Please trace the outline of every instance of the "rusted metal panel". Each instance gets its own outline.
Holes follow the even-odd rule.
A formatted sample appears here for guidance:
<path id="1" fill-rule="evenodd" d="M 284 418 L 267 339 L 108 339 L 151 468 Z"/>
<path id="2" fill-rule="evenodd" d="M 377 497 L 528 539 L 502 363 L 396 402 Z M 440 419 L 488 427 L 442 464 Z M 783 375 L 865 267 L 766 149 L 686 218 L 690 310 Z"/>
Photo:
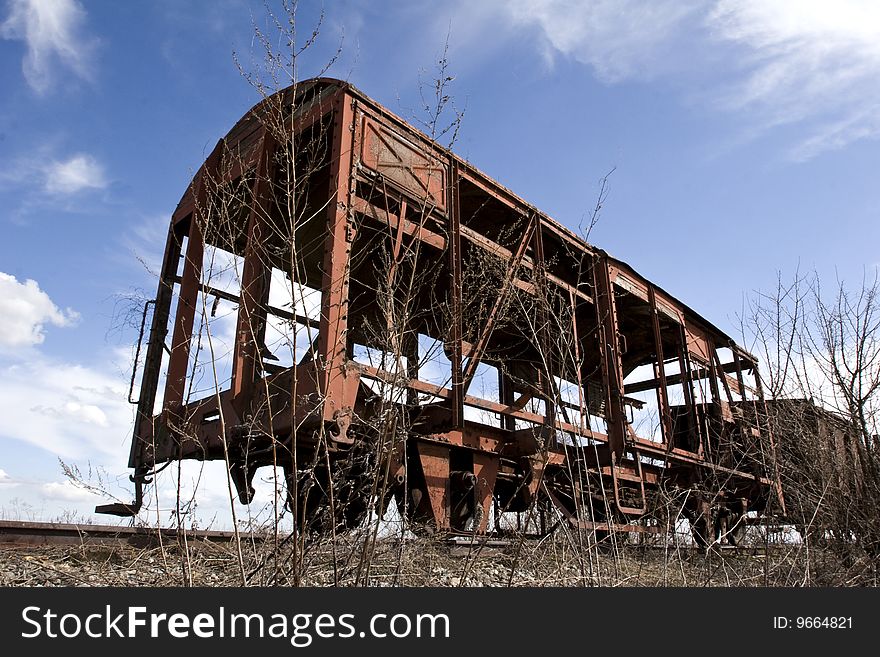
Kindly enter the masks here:
<path id="1" fill-rule="evenodd" d="M 417 444 L 418 455 L 434 522 L 437 528 L 442 530 L 448 527 L 449 511 L 449 479 L 450 475 L 449 448 L 419 440 Z"/>
<path id="2" fill-rule="evenodd" d="M 498 458 L 484 453 L 476 453 L 474 457 L 474 473 L 476 477 L 476 493 L 481 510 L 479 522 L 474 529 L 481 534 L 487 531 L 493 495 L 499 462 Z"/>
<path id="3" fill-rule="evenodd" d="M 441 209 L 446 208 L 447 172 L 443 162 L 428 153 L 396 132 L 368 117 L 364 117 L 362 129 L 363 133 L 360 154 L 362 164 L 393 181 L 419 199 L 425 198 Z"/>
<path id="4" fill-rule="evenodd" d="M 686 322 L 684 326 L 687 343 L 687 347 L 689 354 L 707 364 L 711 358 L 712 351 L 707 333 L 700 327 L 690 322 Z"/>

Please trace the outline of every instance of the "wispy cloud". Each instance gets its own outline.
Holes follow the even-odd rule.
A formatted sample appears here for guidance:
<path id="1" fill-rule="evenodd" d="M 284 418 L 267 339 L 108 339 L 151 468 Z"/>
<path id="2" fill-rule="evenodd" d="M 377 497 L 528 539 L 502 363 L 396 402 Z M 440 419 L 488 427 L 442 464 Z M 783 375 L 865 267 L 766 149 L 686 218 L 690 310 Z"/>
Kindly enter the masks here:
<path id="1" fill-rule="evenodd" d="M 125 463 L 127 452 L 126 440 L 132 422 L 132 408 L 126 400 L 127 386 L 123 378 L 90 366 L 60 361 L 35 352 L 25 361 L 5 364 L 0 360 L 0 406 L 4 419 L 0 432 L 0 444 L 3 450 L 11 449 L 7 440 L 22 441 L 49 451 L 64 459 L 88 459 L 115 464 L 118 469 Z"/>
<path id="2" fill-rule="evenodd" d="M 518 25 L 539 29 L 540 45 L 549 61 L 563 55 L 590 66 L 598 78 L 607 83 L 663 78 L 674 81 L 679 91 L 705 99 L 710 107 L 742 117 L 753 134 L 783 125 L 795 126 L 797 135 L 788 155 L 800 161 L 859 140 L 880 137 L 880 4 L 873 0 L 607 0 L 516 0 L 499 4 L 499 11 Z"/>
<path id="3" fill-rule="evenodd" d="M 77 0 L 10 0 L 9 5 L 9 14 L 0 27 L 0 36 L 6 39 L 23 40 L 28 48 L 22 64 L 23 75 L 33 90 L 42 95 L 49 90 L 54 80 L 53 67 L 59 65 L 70 70 L 81 79 L 92 80 L 93 74 L 95 40 L 84 36 L 82 28 L 86 12 Z"/>
<path id="4" fill-rule="evenodd" d="M 80 316 L 72 309 L 60 310 L 34 280 L 19 281 L 13 276 L 0 271 L 0 350 L 30 347 L 43 343 L 45 336 L 45 326 L 49 324 L 59 327 L 72 326 Z"/>
<path id="5" fill-rule="evenodd" d="M 607 82 L 617 82 L 632 77 L 651 78 L 661 70 L 665 59 L 661 55 L 669 56 L 675 38 L 681 31 L 682 26 L 703 3 L 697 0 L 596 0 L 585 2 L 581 0 L 513 0 L 503 5 L 517 25 L 536 25 L 540 28 L 545 58 L 551 63 L 555 53 L 571 57 L 592 67 L 599 78 Z"/>
<path id="6" fill-rule="evenodd" d="M 48 498 L 71 502 L 93 502 L 96 498 L 96 493 L 84 487 L 77 486 L 68 480 L 63 481 L 55 481 L 44 483 L 41 488 L 43 494 Z"/>
<path id="7" fill-rule="evenodd" d="M 121 245 L 124 249 L 124 261 L 126 265 L 136 264 L 149 275 L 149 284 L 152 286 L 158 278 L 160 273 L 171 214 L 170 210 L 166 213 L 137 216 L 136 221 L 130 223 L 128 229 L 121 238 Z"/>
<path id="8" fill-rule="evenodd" d="M 807 136 L 792 148 L 792 156 L 799 160 L 808 159 L 823 151 L 840 148 L 860 139 L 877 137 L 880 133 L 880 24 L 880 3 L 869 0 L 841 0 L 832 3 L 821 0 L 741 0 L 735 2 L 719 1 L 706 20 L 718 39 L 734 45 L 747 56 L 745 75 L 727 89 L 722 101 L 731 109 L 756 112 L 768 126 L 797 123 L 803 124 Z"/>
<path id="9" fill-rule="evenodd" d="M 48 416 L 105 427 L 107 426 L 107 417 L 104 411 L 96 405 L 92 404 L 84 404 L 74 401 L 67 401 L 58 407 L 49 407 L 42 405 L 36 405 L 29 410 Z"/>
<path id="10" fill-rule="evenodd" d="M 107 182 L 103 168 L 92 156 L 85 154 L 77 154 L 66 160 L 53 162 L 44 169 L 46 191 L 53 194 L 73 194 L 85 189 L 101 189 L 107 187 Z"/>
<path id="11" fill-rule="evenodd" d="M 70 211 L 73 203 L 85 198 L 90 199 L 88 192 L 106 189 L 111 183 L 106 174 L 103 164 L 92 155 L 82 152 L 59 157 L 55 153 L 55 147 L 50 145 L 36 145 L 31 153 L 17 158 L 12 158 L 4 165 L 0 165 L 0 191 L 13 190 L 19 199 L 20 207 L 11 211 L 10 216 L 22 213 L 33 207 L 51 207 Z"/>

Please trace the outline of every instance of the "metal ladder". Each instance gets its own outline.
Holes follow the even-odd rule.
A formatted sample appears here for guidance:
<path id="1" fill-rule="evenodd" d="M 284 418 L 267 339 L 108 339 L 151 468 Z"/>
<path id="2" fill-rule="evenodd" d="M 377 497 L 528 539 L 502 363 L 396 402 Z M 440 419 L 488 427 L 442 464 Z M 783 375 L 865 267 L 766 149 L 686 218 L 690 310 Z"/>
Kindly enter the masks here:
<path id="1" fill-rule="evenodd" d="M 611 465 L 602 469 L 603 474 L 611 474 L 613 483 L 615 504 L 620 512 L 626 515 L 644 515 L 647 509 L 647 504 L 641 460 L 637 451 L 633 449 L 634 462 L 637 474 L 633 474 L 624 470 L 622 466 L 617 461 L 616 455 L 612 452 L 611 457 Z M 630 484 L 638 484 L 640 506 L 629 506 L 621 497 L 621 482 L 626 482 Z M 633 485 L 628 487 L 635 488 Z"/>

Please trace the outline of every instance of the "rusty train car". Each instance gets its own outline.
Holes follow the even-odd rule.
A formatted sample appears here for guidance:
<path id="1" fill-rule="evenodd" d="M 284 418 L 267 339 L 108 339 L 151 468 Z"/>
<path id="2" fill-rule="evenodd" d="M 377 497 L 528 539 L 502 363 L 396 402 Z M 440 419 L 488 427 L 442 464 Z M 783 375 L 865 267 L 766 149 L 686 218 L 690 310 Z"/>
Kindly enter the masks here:
<path id="1" fill-rule="evenodd" d="M 242 504 L 251 501 L 254 471 L 267 464 L 284 468 L 295 519 L 314 528 L 329 505 L 339 508 L 338 523 L 354 527 L 371 511 L 382 513 L 392 500 L 412 525 L 450 532 L 500 532 L 506 514 L 526 514 L 525 525 L 547 533 L 561 522 L 604 533 L 615 529 L 656 531 L 659 501 L 673 498 L 690 520 L 697 540 L 740 540 L 747 512 L 778 513 L 784 508 L 756 359 L 703 317 L 622 262 L 588 243 L 346 82 L 324 78 L 303 81 L 260 102 L 231 129 L 200 167 L 171 218 L 157 295 L 153 300 L 129 463 L 137 491 L 134 503 L 103 505 L 98 512 L 132 516 L 142 505 L 143 486 L 160 466 L 180 459 L 225 460 Z M 208 395 L 192 395 L 197 358 L 205 359 L 199 323 L 220 300 L 234 306 L 235 333 L 228 376 L 218 376 Z M 317 295 L 311 315 L 294 301 L 283 307 L 269 303 L 272 272 Z M 234 256 L 238 284 L 220 290 L 206 273 L 206 251 L 214 247 Z M 288 364 L 279 364 L 265 334 L 274 321 L 301 337 Z"/>

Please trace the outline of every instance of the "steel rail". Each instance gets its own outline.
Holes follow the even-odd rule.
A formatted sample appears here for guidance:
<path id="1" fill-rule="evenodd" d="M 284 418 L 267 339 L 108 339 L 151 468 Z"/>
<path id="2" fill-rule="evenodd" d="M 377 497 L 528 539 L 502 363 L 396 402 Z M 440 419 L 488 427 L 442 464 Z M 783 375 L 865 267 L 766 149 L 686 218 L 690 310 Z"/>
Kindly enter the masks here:
<path id="1" fill-rule="evenodd" d="M 160 544 L 160 540 L 176 542 L 178 538 L 178 530 L 174 528 L 160 528 L 141 526 L 121 526 L 0 520 L 0 545 L 32 546 L 106 544 L 127 543 L 134 546 L 143 547 Z M 207 530 L 185 530 L 186 540 L 219 543 L 234 541 L 235 533 L 231 531 Z M 241 540 L 265 540 L 267 536 L 251 533 L 240 533 Z"/>

